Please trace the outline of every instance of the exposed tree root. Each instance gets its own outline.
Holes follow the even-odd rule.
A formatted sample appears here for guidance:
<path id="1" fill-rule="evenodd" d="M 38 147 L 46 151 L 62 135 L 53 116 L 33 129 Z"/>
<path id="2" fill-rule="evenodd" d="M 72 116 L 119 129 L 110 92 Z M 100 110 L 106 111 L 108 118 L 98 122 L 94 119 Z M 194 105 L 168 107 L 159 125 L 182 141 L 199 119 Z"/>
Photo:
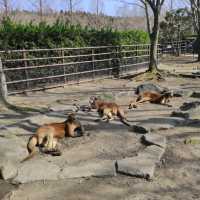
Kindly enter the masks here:
<path id="1" fill-rule="evenodd" d="M 165 70 L 161 70 L 157 69 L 158 70 L 153 70 L 151 71 L 149 70 L 135 77 L 135 80 L 138 81 L 165 81 L 165 77 L 174 76 L 178 76 L 174 74 L 173 74 L 170 72 Z"/>

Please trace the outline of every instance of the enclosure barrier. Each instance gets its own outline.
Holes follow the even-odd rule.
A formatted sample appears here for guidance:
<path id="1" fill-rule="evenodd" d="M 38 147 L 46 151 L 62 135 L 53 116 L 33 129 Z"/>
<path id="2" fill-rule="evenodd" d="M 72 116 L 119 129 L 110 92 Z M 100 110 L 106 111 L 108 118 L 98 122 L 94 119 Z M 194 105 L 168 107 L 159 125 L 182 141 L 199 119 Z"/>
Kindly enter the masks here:
<path id="1" fill-rule="evenodd" d="M 178 56 L 181 54 L 188 54 L 186 53 L 192 54 L 193 52 L 193 42 L 195 41 L 191 40 L 185 40 L 181 41 L 174 41 L 162 43 L 161 47 L 160 45 L 161 51 L 161 53 L 164 54 L 168 54 Z"/>
<path id="2" fill-rule="evenodd" d="M 112 77 L 116 77 L 118 78 L 127 75 L 138 73 L 146 70 L 149 62 L 150 44 L 139 44 L 137 45 L 108 46 L 73 48 L 40 49 L 0 51 L 1 62 L 2 66 L 0 73 L 5 77 L 3 80 L 4 81 L 3 86 L 6 90 L 8 95 L 25 92 L 27 91 L 42 90 L 50 88 L 94 80 Z"/>

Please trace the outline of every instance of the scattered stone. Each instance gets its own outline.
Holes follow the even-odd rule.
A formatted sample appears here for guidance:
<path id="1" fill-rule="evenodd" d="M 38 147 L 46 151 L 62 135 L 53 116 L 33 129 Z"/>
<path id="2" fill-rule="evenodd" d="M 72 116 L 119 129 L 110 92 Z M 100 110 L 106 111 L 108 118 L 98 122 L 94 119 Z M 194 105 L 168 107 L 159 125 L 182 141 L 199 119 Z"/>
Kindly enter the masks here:
<path id="1" fill-rule="evenodd" d="M 178 117 L 186 119 L 189 119 L 189 113 L 182 112 L 174 111 L 173 111 L 171 115 L 171 117 Z"/>
<path id="2" fill-rule="evenodd" d="M 5 161 L 9 160 L 13 162 L 14 163 L 19 163 L 23 157 L 24 158 L 27 155 L 26 142 L 20 138 L 16 137 L 10 139 L 8 138 L 0 138 L 0 161 L 1 159 L 0 165 Z"/>
<path id="3" fill-rule="evenodd" d="M 136 132 L 134 133 L 144 134 L 148 133 L 148 130 L 141 126 L 133 125 L 132 125 L 130 129 L 130 131 Z"/>
<path id="4" fill-rule="evenodd" d="M 200 144 L 200 137 L 189 137 L 185 139 L 184 143 L 187 144 L 192 144 L 193 145 Z"/>
<path id="5" fill-rule="evenodd" d="M 181 106 L 179 110 L 177 111 L 172 112 L 171 117 L 180 117 L 186 119 L 199 120 L 200 118 L 200 102 L 196 101 L 196 102 L 185 103 Z"/>
<path id="6" fill-rule="evenodd" d="M 72 112 L 76 110 L 76 107 L 72 105 L 68 105 L 60 104 L 58 105 L 50 106 L 48 109 L 49 111 L 54 112 L 64 112 L 62 111 L 68 112 L 66 111 L 71 112 Z"/>
<path id="7" fill-rule="evenodd" d="M 173 91 L 173 96 L 176 97 L 183 97 L 181 96 L 190 97 L 192 95 L 193 91 L 189 90 L 177 90 Z"/>
<path id="8" fill-rule="evenodd" d="M 3 179 L 6 180 L 15 177 L 17 173 L 17 169 L 18 165 L 22 158 L 23 158 L 27 155 L 26 144 L 23 140 L 13 135 L 13 137 L 7 138 L 0 138 L 0 173 Z"/>
<path id="9" fill-rule="evenodd" d="M 144 145 L 151 146 L 149 145 L 154 145 L 158 146 L 162 148 L 166 148 L 166 138 L 164 137 L 162 137 L 156 134 L 146 134 L 148 135 L 144 135 L 141 137 L 141 141 Z"/>
<path id="10" fill-rule="evenodd" d="M 184 120 L 180 118 L 174 118 L 176 117 L 172 118 L 168 117 L 158 118 L 154 117 L 156 118 L 151 118 L 143 121 L 137 124 L 137 126 L 140 126 L 144 128 L 149 132 L 156 130 L 162 130 L 174 128 L 174 127 L 179 126 L 184 123 Z"/>
<path id="11" fill-rule="evenodd" d="M 116 174 L 115 165 L 114 161 L 110 160 L 96 160 L 96 161 L 84 163 L 80 163 L 79 165 L 73 166 L 65 166 L 59 176 L 59 178 L 78 178 L 94 176 L 96 177 L 115 176 Z"/>
<path id="12" fill-rule="evenodd" d="M 170 91 L 166 88 L 162 88 L 158 86 L 151 83 L 145 83 L 147 84 L 142 84 L 138 86 L 137 87 L 135 91 L 135 94 L 138 95 L 141 93 L 145 92 L 146 91 L 151 91 L 160 93 L 165 92 L 166 92 Z"/>
<path id="13" fill-rule="evenodd" d="M 180 108 L 181 111 L 186 111 L 200 107 L 200 102 L 198 101 L 194 101 L 196 102 L 192 102 L 186 103 L 188 102 L 183 103 L 183 104 Z"/>
<path id="14" fill-rule="evenodd" d="M 200 98 L 200 92 L 192 92 L 191 96 L 190 97 L 196 98 Z"/>
<path id="15" fill-rule="evenodd" d="M 150 179 L 152 179 L 154 175 L 155 169 L 156 164 L 159 163 L 165 151 L 166 147 L 166 138 L 155 134 L 148 134 L 143 136 L 142 135 L 143 140 L 149 145 L 151 145 L 146 148 L 141 152 L 139 152 L 137 157 L 126 158 L 121 160 L 116 161 L 116 165 L 117 171 L 118 173 L 122 173 L 128 175 L 145 178 Z"/>
<path id="16" fill-rule="evenodd" d="M 151 158 L 154 162 L 156 164 L 160 162 L 158 161 L 160 161 L 162 157 L 165 152 L 166 148 L 166 144 L 165 143 L 164 147 L 157 146 L 153 145 L 149 146 L 141 153 L 140 154 L 139 156 L 142 158 L 142 157 L 146 157 Z"/>
<path id="17" fill-rule="evenodd" d="M 25 183 L 37 181 L 48 180 L 58 180 L 58 173 L 60 172 L 60 168 L 56 165 L 45 160 L 38 159 L 38 160 L 27 161 L 19 166 L 17 175 L 14 179 L 13 182 L 16 183 Z"/>
<path id="18" fill-rule="evenodd" d="M 6 160 L 8 161 L 3 160 L 5 161 L 1 162 L 0 167 L 0 174 L 3 179 L 6 180 L 14 178 L 17 174 L 17 166 L 15 166 L 15 165 L 10 162 L 12 161 Z"/>
<path id="19" fill-rule="evenodd" d="M 153 178 L 155 170 L 155 164 L 153 160 L 149 158 L 141 158 L 140 156 L 136 156 L 138 157 L 128 158 L 121 160 L 116 161 L 116 166 L 117 172 L 123 174 L 132 176 L 137 177 L 148 179 L 149 179 Z"/>

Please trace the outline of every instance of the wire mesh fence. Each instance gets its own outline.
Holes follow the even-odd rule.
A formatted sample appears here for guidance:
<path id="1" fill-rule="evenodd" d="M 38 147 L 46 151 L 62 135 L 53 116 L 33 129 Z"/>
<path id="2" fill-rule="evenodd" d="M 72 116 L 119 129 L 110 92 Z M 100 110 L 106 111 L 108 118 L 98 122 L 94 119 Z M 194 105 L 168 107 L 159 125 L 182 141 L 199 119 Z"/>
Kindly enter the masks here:
<path id="1" fill-rule="evenodd" d="M 137 72 L 147 68 L 149 62 L 150 44 L 141 44 L 139 45 L 109 46 L 90 47 L 78 48 L 67 48 L 45 49 L 18 50 L 6 51 L 0 51 L 0 54 L 5 75 L 8 94 L 13 94 L 28 91 L 39 90 L 53 87 L 62 86 L 68 84 L 72 84 L 99 79 L 111 77 L 120 77 L 129 74 L 139 73 Z"/>

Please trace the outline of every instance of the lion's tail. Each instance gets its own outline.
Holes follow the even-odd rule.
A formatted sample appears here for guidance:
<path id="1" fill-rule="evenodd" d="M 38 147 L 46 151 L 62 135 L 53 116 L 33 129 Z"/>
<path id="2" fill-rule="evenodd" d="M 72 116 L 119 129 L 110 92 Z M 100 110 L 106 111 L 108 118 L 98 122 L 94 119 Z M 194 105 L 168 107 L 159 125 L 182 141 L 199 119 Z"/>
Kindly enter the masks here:
<path id="1" fill-rule="evenodd" d="M 125 117 L 125 114 L 123 110 L 119 108 L 117 112 L 117 116 L 118 116 L 121 122 L 127 126 L 131 126 L 130 122 L 129 124 L 128 121 Z"/>
<path id="2" fill-rule="evenodd" d="M 36 148 L 37 142 L 38 144 L 37 137 L 36 136 L 32 136 L 29 140 L 27 146 L 27 150 L 28 148 L 29 155 L 20 162 L 22 163 L 32 158 L 36 153 Z"/>

